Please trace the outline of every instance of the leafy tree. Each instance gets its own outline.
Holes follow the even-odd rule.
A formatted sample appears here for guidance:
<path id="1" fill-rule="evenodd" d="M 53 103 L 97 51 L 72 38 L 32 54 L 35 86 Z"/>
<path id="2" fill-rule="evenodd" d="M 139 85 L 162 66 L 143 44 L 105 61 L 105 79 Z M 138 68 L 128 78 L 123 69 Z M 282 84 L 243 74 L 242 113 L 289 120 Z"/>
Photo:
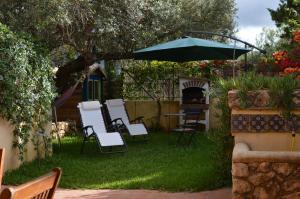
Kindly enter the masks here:
<path id="1" fill-rule="evenodd" d="M 69 46 L 68 48 L 81 55 L 80 57 L 74 57 L 64 66 L 59 68 L 57 75 L 57 85 L 60 87 L 68 82 L 68 77 L 70 73 L 80 71 L 98 59 L 119 59 L 130 58 L 134 49 L 143 47 L 166 40 L 175 38 L 183 35 L 188 28 L 207 30 L 224 30 L 227 32 L 232 32 L 234 27 L 234 21 L 235 7 L 234 0 L 225 0 L 220 4 L 218 0 L 212 0 L 208 2 L 204 0 L 112 0 L 40 0 L 2 0 L 0 3 L 0 21 L 8 25 L 12 30 L 28 32 L 45 42 L 51 51 L 63 46 Z"/>
<path id="2" fill-rule="evenodd" d="M 276 10 L 270 9 L 269 10 L 273 20 L 276 22 L 277 27 L 281 28 L 284 30 L 284 34 L 282 36 L 286 38 L 290 38 L 291 36 L 291 32 L 295 31 L 296 29 L 300 27 L 300 22 L 299 24 L 300 16 L 300 1 L 298 0 L 281 0 L 279 6 Z"/>
<path id="3" fill-rule="evenodd" d="M 268 28 L 264 27 L 262 31 L 256 38 L 256 46 L 262 49 L 266 50 L 266 55 L 267 57 L 271 57 L 273 52 L 279 49 L 280 47 L 285 41 L 284 39 L 280 39 L 280 30 L 276 29 Z"/>

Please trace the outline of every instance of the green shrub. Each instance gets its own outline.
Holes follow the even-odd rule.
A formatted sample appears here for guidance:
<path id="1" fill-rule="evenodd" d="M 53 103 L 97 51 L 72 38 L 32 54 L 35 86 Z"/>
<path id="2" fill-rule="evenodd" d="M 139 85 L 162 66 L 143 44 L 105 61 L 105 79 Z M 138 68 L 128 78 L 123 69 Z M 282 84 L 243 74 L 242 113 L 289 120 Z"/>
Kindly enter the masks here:
<path id="1" fill-rule="evenodd" d="M 26 35 L 17 34 L 12 32 L 4 25 L 0 23 L 0 75 L 4 78 L 0 83 L 0 117 L 6 118 L 9 122 L 15 126 L 14 133 L 15 137 L 14 146 L 19 149 L 20 158 L 22 161 L 23 157 L 24 148 L 29 139 L 29 133 L 31 130 L 38 131 L 43 131 L 43 127 L 48 120 L 49 122 L 49 114 L 51 111 L 51 103 L 55 95 L 53 84 L 53 74 L 50 60 L 47 52 L 43 46 L 34 42 L 32 38 Z"/>

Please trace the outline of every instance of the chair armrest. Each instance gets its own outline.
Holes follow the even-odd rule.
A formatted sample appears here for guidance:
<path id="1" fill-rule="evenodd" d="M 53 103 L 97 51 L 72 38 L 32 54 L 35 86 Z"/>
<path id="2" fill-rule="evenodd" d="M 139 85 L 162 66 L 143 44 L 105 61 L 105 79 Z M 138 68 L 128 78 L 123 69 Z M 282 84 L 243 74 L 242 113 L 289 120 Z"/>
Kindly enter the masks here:
<path id="1" fill-rule="evenodd" d="M 85 126 L 82 128 L 86 137 L 88 137 L 88 129 L 92 129 L 92 132 L 95 133 L 95 132 L 92 125 L 87 125 L 89 126 Z"/>
<path id="2" fill-rule="evenodd" d="M 130 123 L 134 123 L 138 121 L 138 122 L 143 123 L 144 116 L 140 116 L 130 121 Z"/>
<path id="3" fill-rule="evenodd" d="M 108 128 L 113 130 L 117 132 L 120 132 L 125 125 L 121 118 L 117 118 L 113 120 L 108 124 Z"/>
<path id="4" fill-rule="evenodd" d="M 110 124 L 116 125 L 117 124 L 121 124 L 117 122 L 120 121 L 122 126 L 123 124 L 124 126 L 124 121 L 123 123 L 122 118 L 117 118 L 113 120 L 112 120 Z"/>
<path id="5" fill-rule="evenodd" d="M 53 198 L 55 192 L 60 180 L 62 172 L 60 168 L 54 168 L 52 171 L 46 174 L 28 182 L 14 187 L 8 187 L 4 189 L 3 190 L 0 194 L 0 198 L 2 199 L 21 198 L 39 198 L 42 196 L 47 196 L 47 198 Z"/>

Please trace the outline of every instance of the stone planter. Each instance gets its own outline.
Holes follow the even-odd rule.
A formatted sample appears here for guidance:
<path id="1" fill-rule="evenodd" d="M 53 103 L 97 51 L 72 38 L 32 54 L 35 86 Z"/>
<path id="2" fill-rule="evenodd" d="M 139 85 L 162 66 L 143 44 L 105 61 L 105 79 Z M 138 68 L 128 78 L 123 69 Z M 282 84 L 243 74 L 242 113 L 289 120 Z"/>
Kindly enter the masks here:
<path id="1" fill-rule="evenodd" d="M 284 198 L 289 199 L 296 198 L 300 198 L 300 152 L 289 152 L 259 151 L 251 151 L 247 144 L 239 143 L 235 145 L 233 153 L 232 173 L 233 183 L 232 191 L 233 193 L 233 198 L 261 198 L 268 199 Z"/>
<path id="2" fill-rule="evenodd" d="M 240 104 L 240 100 L 237 89 L 228 93 L 229 105 L 231 109 L 231 132 L 235 139 L 235 143 L 244 142 L 248 144 L 252 150 L 283 151 L 290 151 L 291 133 L 291 122 L 282 118 L 280 110 L 276 110 L 269 106 L 270 100 L 269 91 L 265 90 L 252 91 L 248 92 L 247 98 L 247 102 L 250 106 L 246 109 L 243 109 Z M 294 90 L 294 101 L 296 109 L 293 111 L 294 115 L 292 119 L 294 122 L 297 132 L 300 132 L 300 90 Z M 296 150 L 300 150 L 300 136 L 296 136 Z"/>
<path id="3" fill-rule="evenodd" d="M 232 162 L 233 198 L 300 198 L 300 135 L 296 134 L 295 145 L 295 151 L 291 152 L 291 144 L 292 140 L 291 131 L 291 122 L 282 118 L 280 110 L 273 109 L 269 106 L 270 102 L 270 95 L 268 90 L 261 90 L 248 92 L 247 99 L 247 104 L 250 105 L 246 110 L 242 108 L 240 99 L 238 95 L 238 91 L 234 90 L 228 93 L 229 105 L 231 109 L 231 132 L 234 137 L 235 145 Z M 300 90 L 295 90 L 293 99 L 296 108 L 293 112 L 294 114 L 293 119 L 297 132 L 300 132 Z"/>

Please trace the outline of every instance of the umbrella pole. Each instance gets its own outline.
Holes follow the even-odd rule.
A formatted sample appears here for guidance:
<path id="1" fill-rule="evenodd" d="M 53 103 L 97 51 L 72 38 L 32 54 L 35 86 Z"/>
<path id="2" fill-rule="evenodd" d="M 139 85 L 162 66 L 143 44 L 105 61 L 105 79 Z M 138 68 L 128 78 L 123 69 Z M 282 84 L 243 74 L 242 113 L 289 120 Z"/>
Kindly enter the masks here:
<path id="1" fill-rule="evenodd" d="M 233 63 L 233 78 L 235 78 L 235 65 L 236 61 L 235 63 L 236 51 L 236 40 L 234 41 L 234 45 L 233 58 L 234 62 Z"/>
<path id="2" fill-rule="evenodd" d="M 245 55 L 243 56 L 245 56 L 244 69 L 246 72 L 248 70 L 247 61 L 247 53 L 245 53 Z M 245 48 L 247 48 L 247 45 L 245 43 Z"/>

